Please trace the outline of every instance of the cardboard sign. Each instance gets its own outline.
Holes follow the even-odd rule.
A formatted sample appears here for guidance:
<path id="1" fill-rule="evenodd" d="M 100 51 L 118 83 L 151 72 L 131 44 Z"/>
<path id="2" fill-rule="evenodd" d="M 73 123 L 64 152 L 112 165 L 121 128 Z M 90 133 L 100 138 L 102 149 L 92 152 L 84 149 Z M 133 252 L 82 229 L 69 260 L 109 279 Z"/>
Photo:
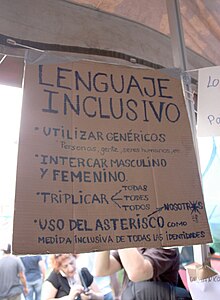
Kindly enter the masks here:
<path id="1" fill-rule="evenodd" d="M 220 103 L 219 99 L 220 91 L 220 67 L 212 67 L 199 70 L 198 91 L 198 136 L 220 136 Z"/>
<path id="2" fill-rule="evenodd" d="M 23 104 L 19 146 L 14 222 L 13 247 L 14 253 L 42 253 L 81 252 L 142 246 L 153 247 L 200 244 L 210 242 L 211 238 L 205 210 L 200 180 L 190 127 L 180 81 L 157 71 L 90 62 L 80 62 L 61 65 L 26 65 Z"/>

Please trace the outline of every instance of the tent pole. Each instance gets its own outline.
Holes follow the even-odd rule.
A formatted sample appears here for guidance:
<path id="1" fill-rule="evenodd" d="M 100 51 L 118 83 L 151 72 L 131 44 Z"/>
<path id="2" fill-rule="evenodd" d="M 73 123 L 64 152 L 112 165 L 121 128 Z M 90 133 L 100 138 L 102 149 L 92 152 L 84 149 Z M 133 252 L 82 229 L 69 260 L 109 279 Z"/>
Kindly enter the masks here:
<path id="1" fill-rule="evenodd" d="M 179 0 L 166 0 L 167 11 L 168 15 L 169 24 L 171 40 L 172 52 L 173 56 L 174 66 L 181 69 L 181 70 L 186 71 L 187 69 L 187 58 L 185 46 L 183 30 L 181 21 L 181 17 L 179 4 Z"/>
<path id="2" fill-rule="evenodd" d="M 171 40 L 171 44 L 173 57 L 174 67 L 180 68 L 183 72 L 187 70 L 187 58 L 182 25 L 181 18 L 179 0 L 166 0 L 166 4 L 168 16 L 170 30 Z M 196 122 L 194 110 L 194 105 L 192 97 L 190 79 L 188 74 L 184 72 L 185 76 L 185 81 L 183 77 L 185 88 L 185 92 L 189 92 L 186 98 L 190 100 L 187 103 L 188 111 L 192 130 L 197 157 L 199 162 L 198 150 L 198 146 L 196 140 Z M 208 251 L 206 245 L 199 245 L 197 246 L 193 246 L 194 256 L 194 260 L 199 263 L 204 263 L 208 258 Z"/>

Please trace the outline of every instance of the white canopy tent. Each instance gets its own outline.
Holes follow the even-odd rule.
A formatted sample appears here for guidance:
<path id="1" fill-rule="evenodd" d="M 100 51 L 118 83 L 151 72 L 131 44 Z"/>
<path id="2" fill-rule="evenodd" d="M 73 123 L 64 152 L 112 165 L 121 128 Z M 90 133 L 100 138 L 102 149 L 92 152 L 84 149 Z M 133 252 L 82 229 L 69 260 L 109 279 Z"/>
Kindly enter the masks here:
<path id="1" fill-rule="evenodd" d="M 8 0 L 0 0 L 0 41 L 1 65 L 0 76 L 1 82 L 11 81 L 15 85 L 21 85 L 21 76 L 15 79 L 15 73 L 21 74 L 22 67 L 25 50 L 29 47 L 46 51 L 59 51 L 71 53 L 75 59 L 87 59 L 100 60 L 130 64 L 130 62 L 154 68 L 170 68 L 175 66 L 172 51 L 167 10 L 167 3 L 180 3 L 180 11 L 183 22 L 183 32 L 186 44 L 186 55 L 188 63 L 187 69 L 192 70 L 220 64 L 220 59 L 218 51 L 219 47 L 219 31 L 218 22 L 219 0 L 207 1 L 202 0 L 192 1 L 139 0 L 137 4 L 129 0 L 112 1 L 108 0 L 73 1 L 59 0 L 38 1 L 22 0 L 18 1 Z M 13 69 L 13 75 L 9 71 Z"/>

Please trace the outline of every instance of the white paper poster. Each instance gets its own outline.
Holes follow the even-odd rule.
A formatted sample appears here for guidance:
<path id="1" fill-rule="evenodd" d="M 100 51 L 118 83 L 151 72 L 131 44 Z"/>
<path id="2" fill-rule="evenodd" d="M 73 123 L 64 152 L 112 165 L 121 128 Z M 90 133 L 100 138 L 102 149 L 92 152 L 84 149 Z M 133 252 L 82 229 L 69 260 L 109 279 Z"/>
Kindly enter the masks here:
<path id="1" fill-rule="evenodd" d="M 212 277 L 200 280 L 196 280 L 193 278 L 191 278 L 187 271 L 187 281 L 190 293 L 193 300 L 202 300 L 200 299 L 214 300 L 219 299 L 220 291 L 220 275 L 212 276 Z"/>
<path id="2" fill-rule="evenodd" d="M 198 136 L 220 136 L 220 66 L 215 67 L 205 68 L 199 70 L 198 93 Z"/>

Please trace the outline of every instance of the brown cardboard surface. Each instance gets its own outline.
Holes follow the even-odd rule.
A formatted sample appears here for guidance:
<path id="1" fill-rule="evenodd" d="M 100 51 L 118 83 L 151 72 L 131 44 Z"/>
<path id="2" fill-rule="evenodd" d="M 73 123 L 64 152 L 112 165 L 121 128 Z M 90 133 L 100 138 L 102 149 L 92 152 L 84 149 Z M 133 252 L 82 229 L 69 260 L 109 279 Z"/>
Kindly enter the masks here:
<path id="1" fill-rule="evenodd" d="M 89 62 L 80 62 L 60 65 L 26 65 L 23 102 L 18 158 L 13 240 L 13 251 L 18 254 L 37 253 L 83 252 L 141 246 L 156 247 L 199 244 L 211 242 L 211 237 L 206 215 L 197 162 L 188 118 L 180 81 L 158 71 Z"/>
<path id="2" fill-rule="evenodd" d="M 203 280 L 209 278 L 218 274 L 216 271 L 211 268 L 209 264 L 203 264 L 203 265 L 196 263 L 186 266 L 186 269 L 189 275 L 189 277 L 190 281 L 201 280 Z"/>

